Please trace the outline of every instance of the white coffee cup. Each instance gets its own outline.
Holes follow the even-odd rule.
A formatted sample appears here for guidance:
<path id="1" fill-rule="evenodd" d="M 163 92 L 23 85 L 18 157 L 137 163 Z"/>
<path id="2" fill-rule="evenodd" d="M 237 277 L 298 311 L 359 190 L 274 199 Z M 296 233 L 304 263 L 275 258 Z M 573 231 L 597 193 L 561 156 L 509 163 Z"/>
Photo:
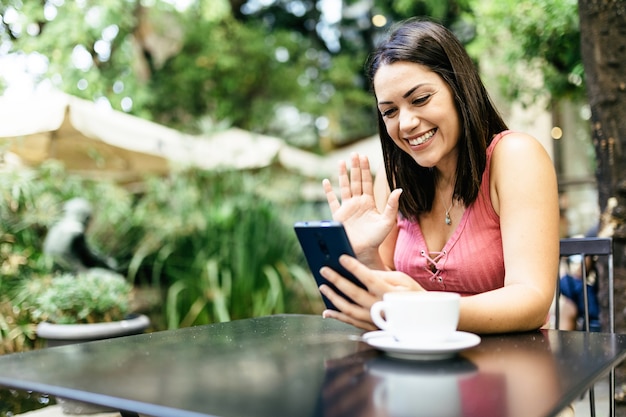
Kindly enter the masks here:
<path id="1" fill-rule="evenodd" d="M 400 291 L 384 293 L 382 301 L 375 302 L 371 309 L 371 317 L 375 324 L 381 329 L 389 333 L 400 342 L 414 344 L 439 343 L 452 336 L 457 329 L 459 319 L 460 303 L 460 297 L 459 293 L 430 291 Z"/>

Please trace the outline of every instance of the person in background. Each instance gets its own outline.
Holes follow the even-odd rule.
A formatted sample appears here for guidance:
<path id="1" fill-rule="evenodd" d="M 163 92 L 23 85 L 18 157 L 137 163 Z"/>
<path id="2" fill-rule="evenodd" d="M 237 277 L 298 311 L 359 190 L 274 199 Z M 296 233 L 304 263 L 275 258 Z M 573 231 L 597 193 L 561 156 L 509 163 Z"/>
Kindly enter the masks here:
<path id="1" fill-rule="evenodd" d="M 462 294 L 459 330 L 477 333 L 492 333 L 525 331 L 539 328 L 546 323 L 554 294 L 559 254 L 559 203 L 555 170 L 549 155 L 536 139 L 526 134 L 509 130 L 490 99 L 474 64 L 459 41 L 448 29 L 434 22 L 412 19 L 401 23 L 370 57 L 368 70 L 376 101 L 384 169 L 374 182 L 367 157 L 354 154 L 348 163 L 340 162 L 338 197 L 328 179 L 322 182 L 333 219 L 343 223 L 356 253 L 356 259 L 345 255 L 340 258 L 341 264 L 363 282 L 368 290 L 361 289 L 328 267 L 322 268 L 321 274 L 355 302 L 350 303 L 324 284 L 319 289 L 340 311 L 326 310 L 322 316 L 340 320 L 367 330 L 377 329 L 370 318 L 370 307 L 388 291 L 452 291 Z"/>
<path id="2" fill-rule="evenodd" d="M 559 329 L 568 330 L 586 330 L 584 311 L 584 299 L 582 275 L 583 259 L 581 255 L 576 255 L 568 257 L 562 266 L 560 273 L 560 284 L 561 296 L 559 300 L 560 304 L 560 310 Z M 589 320 L 589 330 L 597 332 L 601 331 L 600 312 L 600 308 L 598 296 L 599 285 L 598 280 L 598 271 L 596 267 L 596 257 L 588 256 L 584 258 L 585 264 L 585 270 L 587 274 L 587 289 Z M 598 235 L 598 223 L 587 231 L 584 237 L 593 237 Z"/>
<path id="3" fill-rule="evenodd" d="M 50 228 L 45 238 L 43 246 L 43 252 L 52 258 L 56 269 L 66 272 L 78 273 L 93 268 L 102 268 L 114 271 L 118 268 L 115 260 L 99 255 L 89 247 L 86 237 L 86 231 L 92 215 L 92 208 L 88 201 L 82 198 L 74 198 L 67 201 L 64 205 L 62 218 Z"/>
<path id="4" fill-rule="evenodd" d="M 567 330 L 586 330 L 586 326 L 584 320 L 584 300 L 582 274 L 582 262 L 583 260 L 581 255 L 574 255 L 567 259 L 565 272 L 560 278 L 560 285 L 561 293 L 565 300 L 562 300 L 561 309 L 560 329 Z M 597 273 L 594 267 L 595 262 L 592 257 L 585 257 L 587 276 L 587 284 L 589 311 L 590 331 L 601 332 L 600 318 L 599 320 L 600 312 L 598 297 Z"/>

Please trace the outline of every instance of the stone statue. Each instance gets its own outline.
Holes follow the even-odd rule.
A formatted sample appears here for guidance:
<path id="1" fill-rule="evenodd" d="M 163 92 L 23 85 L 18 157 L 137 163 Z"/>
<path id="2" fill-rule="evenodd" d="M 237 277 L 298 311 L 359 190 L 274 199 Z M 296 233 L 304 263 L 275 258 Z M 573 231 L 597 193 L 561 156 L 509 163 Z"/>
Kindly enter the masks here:
<path id="1" fill-rule="evenodd" d="M 112 259 L 103 257 L 97 254 L 89 248 L 86 238 L 86 230 L 91 218 L 92 208 L 88 201 L 82 198 L 73 198 L 65 203 L 63 207 L 63 217 L 54 225 L 50 229 L 44 241 L 43 249 L 44 253 L 52 257 L 56 267 L 64 271 L 77 273 L 93 268 L 102 268 L 116 271 L 117 263 Z"/>

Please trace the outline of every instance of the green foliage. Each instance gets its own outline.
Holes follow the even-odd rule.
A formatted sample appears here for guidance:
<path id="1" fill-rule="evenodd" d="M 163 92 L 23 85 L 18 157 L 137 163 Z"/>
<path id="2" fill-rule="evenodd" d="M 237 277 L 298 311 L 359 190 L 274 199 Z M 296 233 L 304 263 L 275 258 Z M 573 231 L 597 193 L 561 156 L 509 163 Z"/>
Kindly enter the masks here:
<path id="1" fill-rule="evenodd" d="M 36 322 L 45 321 L 60 324 L 92 323 L 116 321 L 121 320 L 126 316 L 129 310 L 132 287 L 121 275 L 102 269 L 94 269 L 81 273 L 56 275 L 49 279 L 36 279 L 25 282 L 14 301 L 23 309 L 31 309 L 31 316 Z"/>
<path id="2" fill-rule="evenodd" d="M 160 122 L 179 127 L 189 124 L 189 121 L 207 114 L 215 120 L 228 120 L 234 125 L 251 130 L 263 131 L 263 126 L 271 116 L 272 103 L 279 103 L 293 96 L 293 92 L 300 90 L 297 81 L 297 64 L 307 46 L 305 41 L 297 36 L 281 31 L 269 34 L 255 24 L 244 26 L 230 18 L 219 22 L 194 22 L 196 30 L 187 32 L 183 49 L 153 74 L 150 84 L 153 99 L 147 106 Z M 282 53 L 289 62 L 282 62 L 276 59 L 276 53 Z"/>
<path id="3" fill-rule="evenodd" d="M 87 181 L 75 175 L 68 175 L 61 164 L 55 161 L 48 161 L 36 170 L 0 171 L 0 342 L 1 346 L 0 353 L 24 350 L 36 346 L 35 327 L 38 320 L 31 315 L 30 302 L 20 303 L 24 298 L 23 288 L 28 284 L 36 285 L 50 279 L 52 272 L 50 259 L 42 254 L 43 240 L 48 229 L 60 216 L 63 203 L 74 196 L 82 196 L 92 201 L 99 201 L 106 207 L 119 200 L 120 190 L 111 183 Z M 97 250 L 102 247 L 99 240 L 89 239 L 91 246 Z M 107 212 L 115 214 L 114 209 Z"/>
<path id="4" fill-rule="evenodd" d="M 553 99 L 568 98 L 579 99 L 584 97 L 583 72 L 580 53 L 580 35 L 577 4 L 576 0 L 508 0 L 495 3 L 489 2 L 477 2 L 476 9 L 480 21 L 478 41 L 472 47 L 473 55 L 491 54 L 495 61 L 504 63 L 502 70 L 498 72 L 501 87 L 506 97 L 528 104 L 533 103 L 536 98 L 549 93 Z"/>
<path id="5" fill-rule="evenodd" d="M 400 20 L 415 16 L 429 17 L 447 26 L 452 25 L 467 14 L 471 14 L 471 0 L 397 0 L 393 1 L 379 0 L 374 2 L 378 8 L 386 14 L 391 16 L 395 20 Z"/>
<path id="6" fill-rule="evenodd" d="M 105 251 L 114 256 L 131 248 L 123 245 L 129 241 L 114 239 L 104 240 L 114 232 L 103 222 L 107 220 L 115 221 L 119 226 L 119 233 L 127 233 L 131 227 L 126 221 L 131 207 L 132 196 L 111 182 L 85 180 L 78 176 L 66 174 L 62 164 L 53 160 L 45 162 L 38 170 L 21 170 L 0 172 L 0 270 L 4 279 L 0 280 L 0 290 L 12 282 L 6 278 L 11 277 L 26 279 L 32 275 L 36 276 L 49 271 L 50 265 L 41 255 L 43 239 L 49 227 L 60 218 L 63 203 L 73 197 L 80 196 L 90 201 L 98 201 L 98 206 L 103 214 L 97 213 L 91 230 L 98 239 L 92 239 L 91 243 L 99 251 Z"/>
<path id="7" fill-rule="evenodd" d="M 5 296 L 0 299 L 0 354 L 13 353 L 31 349 L 32 347 L 37 346 L 36 341 L 36 324 L 32 319 L 28 310 L 20 308 Z"/>
<path id="8" fill-rule="evenodd" d="M 324 21 L 320 0 L 256 2 L 241 3 L 224 0 L 192 1 L 184 11 L 176 10 L 169 1 L 159 0 L 148 2 L 121 0 L 66 2 L 27 2 L 8 0 L 0 8 L 0 14 L 10 9 L 18 16 L 16 22 L 0 20 L 0 35 L 12 45 L 11 53 L 37 52 L 45 56 L 49 69 L 44 77 L 65 92 L 90 100 L 107 99 L 113 107 L 192 133 L 205 133 L 205 126 L 230 125 L 257 132 L 281 137 L 290 144 L 321 152 L 376 133 L 375 105 L 363 75 L 363 66 L 367 55 L 384 28 L 376 28 L 369 22 L 373 13 L 384 13 L 390 23 L 412 16 L 430 16 L 447 25 L 457 25 L 471 13 L 470 0 L 375 1 L 372 9 L 338 22 Z M 344 5 L 348 8 L 356 2 L 345 0 Z"/>
<path id="9" fill-rule="evenodd" d="M 53 278 L 50 260 L 41 253 L 43 240 L 48 229 L 60 216 L 60 209 L 66 200 L 79 195 L 94 203 L 94 216 L 87 235 L 91 247 L 116 259 L 125 270 L 127 281 L 138 287 L 154 287 L 163 294 L 162 310 L 156 314 L 166 318 L 161 322 L 153 320 L 155 328 L 187 326 L 246 317 L 286 312 L 303 313 L 321 311 L 320 297 L 292 231 L 292 222 L 302 214 L 299 200 L 279 198 L 273 187 L 276 173 L 270 171 L 246 172 L 233 171 L 209 172 L 193 169 L 177 172 L 165 178 L 147 178 L 139 195 L 112 183 L 88 180 L 68 174 L 58 163 L 50 162 L 35 170 L 8 171 L 0 173 L 0 269 L 0 303 L 5 306 L 0 313 L 0 342 L 15 346 L 32 346 L 34 342 L 33 323 L 54 316 L 51 307 L 70 300 L 70 294 L 81 296 L 80 288 L 95 289 L 97 284 L 86 279 Z M 56 298 L 43 290 L 52 282 L 61 286 L 65 295 Z M 102 296 L 92 300 L 85 298 L 85 304 L 95 308 L 109 300 Z M 84 318 L 88 314 L 77 307 L 65 306 Z M 297 182 L 289 182 L 286 187 L 297 187 Z"/>
<path id="10" fill-rule="evenodd" d="M 9 171 L 0 173 L 0 276 L 0 294 L 10 291 L 20 279 L 27 279 L 46 270 L 46 264 L 41 255 L 41 245 L 47 228 L 56 221 L 60 213 L 61 202 L 78 192 L 82 188 L 80 179 L 70 176 L 58 176 L 64 169 L 57 163 L 46 163 L 39 171 Z"/>
<path id="11" fill-rule="evenodd" d="M 107 1 L 64 2 L 52 4 L 52 2 L 8 2 L 18 12 L 19 23 L 2 27 L 15 37 L 12 41 L 14 51 L 43 53 L 48 61 L 47 77 L 62 91 L 88 99 L 107 97 L 114 108 L 121 109 L 120 100 L 126 96 L 131 96 L 140 108 L 142 96 L 136 74 L 128 70 L 136 64 L 136 53 L 131 46 L 137 23 L 138 2 L 122 0 L 105 0 Z M 81 49 L 87 59 L 80 60 L 83 65 L 77 66 L 77 54 Z M 107 44 L 111 33 L 116 33 L 108 46 L 110 53 L 103 52 L 102 46 Z M 55 10 L 55 14 L 49 19 L 44 16 L 44 3 L 49 11 Z M 113 88 L 116 83 L 124 89 Z M 103 41 L 107 37 L 107 43 Z"/>
<path id="12" fill-rule="evenodd" d="M 145 233 L 131 263 L 129 273 L 133 277 L 145 276 L 149 270 L 152 285 L 168 284 L 167 304 L 168 328 L 291 311 L 314 311 L 318 294 L 309 275 L 305 281 L 299 272 L 303 267 L 302 257 L 292 229 L 292 215 L 286 215 L 290 205 L 284 202 L 280 206 L 263 196 L 263 190 L 271 181 L 266 172 L 248 176 L 237 171 L 213 172 L 187 170 L 165 181 L 155 180 L 147 182 L 146 193 L 135 209 L 134 216 L 144 224 Z"/>

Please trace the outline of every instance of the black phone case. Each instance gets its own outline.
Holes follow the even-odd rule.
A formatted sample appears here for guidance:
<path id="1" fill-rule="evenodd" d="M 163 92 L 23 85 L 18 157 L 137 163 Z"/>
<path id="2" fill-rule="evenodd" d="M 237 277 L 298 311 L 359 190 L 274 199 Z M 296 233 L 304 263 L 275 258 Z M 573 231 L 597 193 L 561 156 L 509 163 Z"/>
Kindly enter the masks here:
<path id="1" fill-rule="evenodd" d="M 341 266 L 339 262 L 339 257 L 343 254 L 347 254 L 354 257 L 355 255 L 343 226 L 340 222 L 332 221 L 304 221 L 295 223 L 294 228 L 310 269 L 317 283 L 318 287 L 323 284 L 327 285 L 340 295 L 350 302 L 354 302 L 319 274 L 319 270 L 324 266 L 327 266 L 334 270 L 360 287 L 365 288 L 365 286 L 355 277 Z M 327 308 L 337 310 L 337 308 L 322 294 L 323 300 Z"/>

